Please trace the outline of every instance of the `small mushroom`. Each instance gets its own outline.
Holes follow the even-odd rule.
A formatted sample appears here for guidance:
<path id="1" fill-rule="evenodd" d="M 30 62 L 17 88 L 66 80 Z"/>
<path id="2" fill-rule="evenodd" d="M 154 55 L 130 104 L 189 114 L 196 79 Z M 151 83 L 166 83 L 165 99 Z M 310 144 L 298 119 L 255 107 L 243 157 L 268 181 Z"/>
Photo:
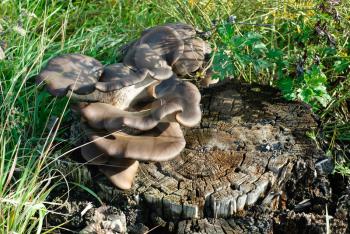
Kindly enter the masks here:
<path id="1" fill-rule="evenodd" d="M 52 95 L 57 96 L 62 96 L 66 95 L 67 91 L 71 90 L 75 93 L 80 94 L 84 94 L 92 92 L 95 88 L 95 84 L 99 78 L 102 73 L 103 68 L 101 63 L 93 58 L 84 55 L 78 54 L 67 54 L 53 58 L 48 62 L 46 66 L 38 75 L 36 81 L 38 83 L 45 83 L 48 90 Z"/>

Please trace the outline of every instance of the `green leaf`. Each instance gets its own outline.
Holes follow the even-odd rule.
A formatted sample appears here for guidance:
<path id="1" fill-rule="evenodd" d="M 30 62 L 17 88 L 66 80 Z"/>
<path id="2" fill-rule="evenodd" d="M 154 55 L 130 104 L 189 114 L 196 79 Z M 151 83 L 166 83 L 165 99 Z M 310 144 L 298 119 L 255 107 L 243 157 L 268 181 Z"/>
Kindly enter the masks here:
<path id="1" fill-rule="evenodd" d="M 327 94 L 325 94 L 321 96 L 315 96 L 315 99 L 324 107 L 326 107 L 331 100 L 331 96 Z"/>
<path id="2" fill-rule="evenodd" d="M 223 42 L 227 44 L 228 43 L 229 43 L 234 34 L 234 29 L 232 24 L 227 23 L 223 23 L 218 29 L 218 33 Z"/>
<path id="3" fill-rule="evenodd" d="M 305 84 L 306 82 L 307 86 L 314 87 L 318 86 L 321 84 L 326 84 L 327 82 L 327 78 L 325 74 L 316 66 L 312 66 L 311 70 L 307 71 L 307 72 L 304 76 Z"/>
<path id="4" fill-rule="evenodd" d="M 284 97 L 288 100 L 293 100 L 297 97 L 296 96 L 294 89 L 294 80 L 289 77 L 284 77 L 279 79 L 278 78 L 277 85 L 280 89 L 281 90 Z"/>
<path id="5" fill-rule="evenodd" d="M 335 62 L 333 66 L 335 71 L 338 73 L 340 73 L 344 71 L 350 67 L 350 60 L 339 60 Z"/>
<path id="6" fill-rule="evenodd" d="M 257 71 L 255 72 L 259 72 L 270 67 L 270 63 L 267 61 L 263 59 L 258 59 L 253 63 L 254 65 L 254 69 Z"/>
<path id="7" fill-rule="evenodd" d="M 254 43 L 256 43 L 260 42 L 263 37 L 263 36 L 257 33 L 253 32 L 249 32 L 246 36 L 246 38 L 245 45 L 249 46 L 253 46 Z"/>
<path id="8" fill-rule="evenodd" d="M 258 53 L 262 53 L 267 50 L 267 48 L 265 44 L 261 42 L 258 42 L 254 44 L 253 47 L 253 52 Z"/>
<path id="9" fill-rule="evenodd" d="M 267 58 L 274 59 L 281 58 L 283 55 L 283 51 L 279 49 L 269 49 L 266 54 Z"/>

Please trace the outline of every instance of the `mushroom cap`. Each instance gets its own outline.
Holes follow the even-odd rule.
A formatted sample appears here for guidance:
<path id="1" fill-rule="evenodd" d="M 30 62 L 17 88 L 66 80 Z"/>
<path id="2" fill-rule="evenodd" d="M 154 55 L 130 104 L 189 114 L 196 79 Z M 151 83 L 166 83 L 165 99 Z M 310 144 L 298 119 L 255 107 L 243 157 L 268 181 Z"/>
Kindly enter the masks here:
<path id="1" fill-rule="evenodd" d="M 130 189 L 132 185 L 133 180 L 136 175 L 139 163 L 138 161 L 131 159 L 119 159 L 110 157 L 100 150 L 96 145 L 90 143 L 85 145 L 81 148 L 81 152 L 83 157 L 88 163 L 93 164 L 98 166 L 100 171 L 106 175 L 107 177 L 113 184 L 121 189 Z"/>
<path id="2" fill-rule="evenodd" d="M 133 181 L 135 176 L 136 176 L 139 165 L 139 163 L 137 160 L 127 159 L 121 159 L 111 158 L 109 162 L 109 166 L 105 165 L 99 166 L 99 170 L 106 175 L 107 178 L 116 186 L 121 189 L 126 190 L 130 189 L 132 186 Z"/>
<path id="3" fill-rule="evenodd" d="M 142 44 L 136 48 L 135 53 L 135 57 L 141 59 L 136 59 L 135 62 L 136 67 L 140 69 L 147 69 L 150 75 L 155 79 L 160 80 L 164 80 L 170 78 L 173 74 L 172 67 L 168 65 L 167 61 L 165 60 L 164 60 L 163 56 L 157 53 L 158 52 L 154 50 L 147 44 Z"/>
<path id="4" fill-rule="evenodd" d="M 173 122 L 176 121 L 185 126 L 190 127 L 194 126 L 199 123 L 201 118 L 200 101 L 201 96 L 196 86 L 189 82 L 177 80 L 169 85 L 173 85 L 167 90 L 157 90 L 157 85 L 153 91 L 154 95 L 158 98 L 157 95 L 161 94 L 162 98 L 154 102 L 150 109 L 136 112 L 123 111 L 109 104 L 103 103 L 92 103 L 81 108 L 80 111 L 82 116 L 88 123 L 92 127 L 98 129 L 105 129 L 111 131 L 120 130 L 124 126 L 144 131 L 145 130 L 149 130 L 157 126 L 161 122 L 169 121 Z M 163 82 L 170 83 L 168 80 Z M 161 82 L 158 86 L 162 86 Z"/>
<path id="5" fill-rule="evenodd" d="M 200 109 L 200 105 L 201 95 L 197 87 L 193 84 L 187 81 L 179 80 L 177 79 L 171 80 L 162 81 L 162 82 L 156 86 L 154 86 L 153 92 L 151 91 L 153 97 L 160 100 L 164 102 L 163 106 L 168 106 L 167 109 L 175 105 L 178 109 L 175 116 L 176 120 L 181 124 L 187 127 L 192 127 L 198 124 L 202 117 L 202 113 Z"/>
<path id="6" fill-rule="evenodd" d="M 177 61 L 173 66 L 174 72 L 179 75 L 182 76 L 188 75 L 202 68 L 205 58 L 205 56 L 208 51 L 208 46 L 210 49 L 210 47 L 206 42 L 199 38 L 192 38 L 194 39 L 186 40 L 184 47 L 184 51 L 180 58 Z"/>
<path id="7" fill-rule="evenodd" d="M 166 26 L 159 26 L 148 32 L 143 35 L 139 40 L 139 45 L 146 44 L 157 54 L 167 61 L 168 64 L 171 65 L 180 57 L 183 52 L 184 48 L 184 43 L 179 34 L 173 28 Z M 140 59 L 140 56 L 135 58 Z"/>
<path id="8" fill-rule="evenodd" d="M 102 73 L 103 67 L 101 63 L 95 59 L 91 57 L 79 54 L 67 54 L 52 58 L 47 64 L 45 68 L 38 74 L 36 81 L 38 83 L 44 82 L 48 90 L 52 95 L 57 96 L 62 96 L 66 95 L 68 90 L 71 90 L 75 93 L 80 94 L 84 94 L 92 92 L 95 88 L 95 84 L 101 75 Z"/>
<path id="9" fill-rule="evenodd" d="M 104 164 L 108 162 L 109 158 L 107 155 L 106 155 L 93 144 L 91 143 L 89 143 L 81 147 L 81 152 L 83 157 L 88 163 L 100 165 L 98 164 Z"/>
<path id="10" fill-rule="evenodd" d="M 173 28 L 165 26 L 159 26 L 145 32 L 140 39 L 133 44 L 126 54 L 123 60 L 123 63 L 128 66 L 133 67 L 140 70 L 145 69 L 149 70 L 151 76 L 158 80 L 162 80 L 170 78 L 173 74 L 171 66 L 176 62 L 183 52 L 184 48 L 184 43 L 180 36 Z"/>
<path id="11" fill-rule="evenodd" d="M 133 85 L 144 80 L 147 76 L 148 74 L 148 70 L 144 69 L 139 70 L 133 69 L 121 63 L 119 63 L 115 64 L 109 65 L 105 67 L 99 82 L 96 83 L 95 87 L 99 90 L 104 92 L 108 92 L 120 89 L 124 87 Z"/>
<path id="12" fill-rule="evenodd" d="M 86 125 L 84 126 L 84 130 L 87 135 L 95 146 L 105 154 L 111 157 L 120 159 L 125 158 L 138 160 L 157 161 L 164 161 L 172 159 L 180 153 L 185 146 L 185 142 L 182 131 L 178 123 L 159 123 L 156 127 L 148 131 L 143 132 L 138 135 L 133 135 L 120 132 L 116 132 L 109 134 L 105 131 L 97 131 Z"/>
<path id="13" fill-rule="evenodd" d="M 106 92 L 101 91 L 96 89 L 92 92 L 88 94 L 76 94 L 69 90 L 67 96 L 77 101 L 86 102 L 100 102 L 112 104 L 117 107 L 123 110 L 130 107 L 141 99 L 145 99 L 149 98 L 148 87 L 158 82 L 158 81 L 154 79 L 147 75 L 145 79 L 133 85 L 127 86 L 114 91 Z"/>

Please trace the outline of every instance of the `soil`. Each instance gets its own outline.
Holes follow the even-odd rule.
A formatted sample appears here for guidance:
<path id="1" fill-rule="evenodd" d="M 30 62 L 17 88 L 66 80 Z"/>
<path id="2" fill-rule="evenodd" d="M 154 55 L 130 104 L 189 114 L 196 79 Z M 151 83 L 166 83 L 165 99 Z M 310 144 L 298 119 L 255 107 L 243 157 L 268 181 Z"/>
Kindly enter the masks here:
<path id="1" fill-rule="evenodd" d="M 200 126 L 185 130 L 186 149 L 175 160 L 159 163 L 143 162 L 131 191 L 122 191 L 112 186 L 94 166 L 86 165 L 81 159 L 79 150 L 75 151 L 70 157 L 58 162 L 57 166 L 60 170 L 69 172 L 68 180 L 76 181 L 82 186 L 73 186 L 68 195 L 66 185 L 58 186 L 50 195 L 50 200 L 64 205 L 50 207 L 57 212 L 47 215 L 47 227 L 65 223 L 55 233 L 147 233 L 317 233 L 350 233 L 350 184 L 347 179 L 332 173 L 334 164 L 308 135 L 317 129 L 319 124 L 309 107 L 297 102 L 289 102 L 283 99 L 276 90 L 270 87 L 244 84 L 230 80 L 202 90 L 202 104 L 203 116 Z M 102 203 L 97 200 L 93 193 L 101 199 Z"/>

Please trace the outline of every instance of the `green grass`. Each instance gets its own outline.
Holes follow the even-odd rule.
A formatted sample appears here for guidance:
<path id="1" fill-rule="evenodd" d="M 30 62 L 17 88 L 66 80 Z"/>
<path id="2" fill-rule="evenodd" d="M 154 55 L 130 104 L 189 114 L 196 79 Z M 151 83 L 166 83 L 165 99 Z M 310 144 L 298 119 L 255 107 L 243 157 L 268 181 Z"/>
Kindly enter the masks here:
<path id="1" fill-rule="evenodd" d="M 67 99 L 56 99 L 35 86 L 33 77 L 49 59 L 59 54 L 77 52 L 92 56 L 107 64 L 114 63 L 118 57 L 118 47 L 137 37 L 142 30 L 148 27 L 168 22 L 180 21 L 190 23 L 203 30 L 211 28 L 211 21 L 216 18 L 220 23 L 230 15 L 236 15 L 238 24 L 234 24 L 234 35 L 244 38 L 250 33 L 262 34 L 262 42 L 269 48 L 277 48 L 281 50 L 286 61 L 295 61 L 300 49 L 294 43 L 293 35 L 288 30 L 306 30 L 312 23 L 306 24 L 305 28 L 292 23 L 297 21 L 296 14 L 306 13 L 306 17 L 314 17 L 308 13 L 318 3 L 314 1 L 299 3 L 292 1 L 269 1 L 265 0 L 239 1 L 227 1 L 211 0 L 203 1 L 167 0 L 161 1 L 73 0 L 69 1 L 53 0 L 1 0 L 0 5 L 0 43 L 6 58 L 0 61 L 0 223 L 0 233 L 8 233 L 12 231 L 18 233 L 42 232 L 44 225 L 43 218 L 49 211 L 46 199 L 49 193 L 63 176 L 52 167 L 57 159 L 54 154 L 59 149 L 63 154 L 73 148 L 64 136 L 70 127 L 63 125 L 67 115 Z M 326 106 L 318 108 L 317 112 L 321 117 L 325 127 L 322 136 L 329 151 L 333 154 L 345 151 L 350 138 L 349 111 L 345 101 L 349 99 L 349 76 L 341 74 L 333 69 L 322 70 L 332 85 L 324 84 L 331 99 Z M 228 55 L 227 60 L 235 64 L 233 72 L 237 78 L 253 82 L 276 85 L 278 71 L 272 66 L 255 72 L 253 63 L 240 61 Z M 339 70 L 346 63 L 350 53 L 348 48 L 349 31 L 341 30 L 333 33 L 342 43 L 342 48 L 334 54 L 323 57 L 324 63 L 337 62 Z M 214 33 L 210 40 L 218 52 L 223 48 L 223 39 Z M 339 6 L 340 15 L 348 20 L 350 4 Z M 349 165 L 347 161 L 336 166 L 340 171 L 349 176 Z M 260 58 L 261 54 L 253 54 L 251 44 L 243 48 L 251 58 Z M 282 69 L 283 74 L 293 70 L 293 66 L 287 66 Z M 61 128 L 52 128 L 53 118 Z M 339 25 L 332 23 L 332 29 Z M 264 24 L 276 25 L 271 27 Z"/>

